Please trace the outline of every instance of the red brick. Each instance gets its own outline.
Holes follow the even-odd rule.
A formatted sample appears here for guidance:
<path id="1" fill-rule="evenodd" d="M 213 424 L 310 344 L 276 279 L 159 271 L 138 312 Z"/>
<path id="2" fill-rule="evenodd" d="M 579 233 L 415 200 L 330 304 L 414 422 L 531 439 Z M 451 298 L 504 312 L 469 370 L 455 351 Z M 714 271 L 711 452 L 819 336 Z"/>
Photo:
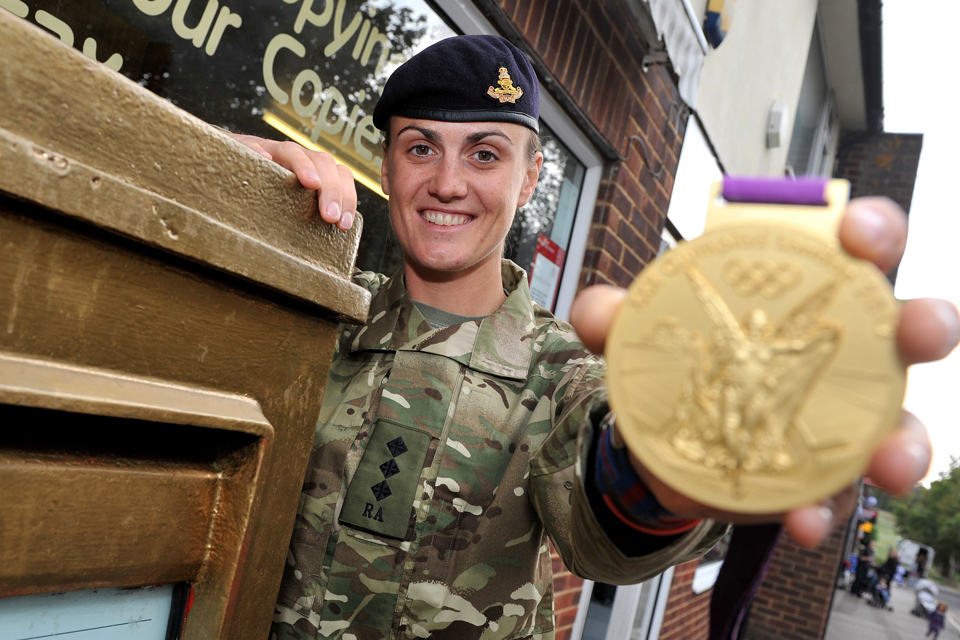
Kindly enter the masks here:
<path id="1" fill-rule="evenodd" d="M 607 2 L 605 8 L 607 14 L 615 30 L 620 33 L 625 33 L 628 29 L 633 20 L 628 20 L 626 16 L 623 13 L 618 2 Z"/>
<path id="2" fill-rule="evenodd" d="M 638 180 L 634 179 L 634 180 L 625 181 L 621 188 L 625 189 L 628 196 L 633 205 L 639 208 L 643 208 L 650 199 L 648 193 L 643 189 Z"/>
<path id="3" fill-rule="evenodd" d="M 575 606 L 577 604 L 581 590 L 568 590 L 554 595 L 554 610 L 556 611 Z"/>
<path id="4" fill-rule="evenodd" d="M 635 252 L 639 252 L 643 243 L 642 239 L 642 234 L 637 233 L 629 224 L 622 224 L 618 231 L 618 235 L 623 245 L 627 247 Z"/>
<path id="5" fill-rule="evenodd" d="M 642 154 L 637 149 L 639 143 L 635 140 L 627 138 L 627 147 L 623 151 L 623 155 L 628 158 L 624 164 L 628 170 L 631 178 L 630 182 L 635 184 L 641 172 L 646 166 Z"/>
<path id="6" fill-rule="evenodd" d="M 584 20 L 578 19 L 575 28 L 574 36 L 570 47 L 570 55 L 568 63 L 563 72 L 562 82 L 567 91 L 572 95 L 574 85 L 578 75 L 582 61 L 582 52 L 590 32 L 590 28 Z"/>
<path id="7" fill-rule="evenodd" d="M 623 249 L 623 242 L 606 227 L 599 227 L 594 231 L 595 244 L 599 246 L 605 251 L 610 254 L 613 259 L 620 261 Z"/>
<path id="8" fill-rule="evenodd" d="M 547 51 L 549 42 L 554 30 L 558 25 L 557 20 L 561 2 L 558 0 L 538 0 L 539 3 L 543 5 L 543 14 L 542 23 L 534 44 L 535 49 L 543 55 Z"/>
<path id="9" fill-rule="evenodd" d="M 631 211 L 630 222 L 637 231 L 638 235 L 642 237 L 646 237 L 649 227 L 651 226 L 649 221 L 640 208 L 635 208 Z"/>
<path id="10" fill-rule="evenodd" d="M 569 2 L 561 2 L 557 9 L 557 13 L 549 39 L 542 52 L 545 63 L 557 71 L 561 61 L 566 59 L 568 53 L 564 46 L 564 38 L 571 30 L 571 25 L 578 12 L 572 9 Z"/>
<path id="11" fill-rule="evenodd" d="M 532 3 L 527 0 L 521 0 L 517 2 L 515 12 L 512 19 L 514 23 L 520 30 L 522 32 L 526 33 L 527 24 L 532 6 Z"/>
<path id="12" fill-rule="evenodd" d="M 640 272 L 645 264 L 646 263 L 639 258 L 638 254 L 629 250 L 624 252 L 622 263 L 625 270 L 635 278 Z"/>
<path id="13" fill-rule="evenodd" d="M 598 77 L 601 73 L 603 67 L 607 61 L 606 56 L 606 52 L 600 44 L 594 46 L 589 66 L 586 69 L 582 81 L 579 101 L 581 105 L 587 105 L 593 96 Z M 594 123 L 600 125 L 602 129 L 602 123 Z"/>
<path id="14" fill-rule="evenodd" d="M 585 251 L 585 254 L 582 269 L 596 269 L 599 261 L 599 251 L 594 248 L 590 248 Z"/>
<path id="15" fill-rule="evenodd" d="M 585 33 L 585 38 L 582 46 L 581 55 L 574 74 L 568 87 L 571 96 L 578 104 L 582 104 L 582 99 L 590 68 L 594 60 L 598 46 L 593 38 L 594 34 L 588 30 Z"/>
<path id="16" fill-rule="evenodd" d="M 621 217 L 627 217 L 627 216 L 635 204 L 630 198 L 620 185 L 616 185 L 612 195 L 611 205 L 618 210 Z"/>
<path id="17" fill-rule="evenodd" d="M 528 42 L 535 43 L 540 36 L 541 30 L 545 28 L 544 24 L 547 19 L 548 14 L 547 9 L 547 2 L 544 0 L 531 0 L 531 8 L 530 13 L 525 31 L 525 38 Z"/>
<path id="18" fill-rule="evenodd" d="M 552 570 L 555 575 L 565 571 L 562 561 L 559 557 L 555 555 L 551 557 L 552 565 Z"/>
<path id="19" fill-rule="evenodd" d="M 665 111 L 653 91 L 649 91 L 644 97 L 642 103 L 646 108 L 649 116 L 653 123 L 653 126 L 659 129 L 663 127 L 666 120 Z"/>
<path id="20" fill-rule="evenodd" d="M 600 6 L 601 2 L 588 2 L 587 9 L 592 25 L 599 35 L 600 40 L 604 42 L 608 41 L 612 35 L 612 30 L 609 19 Z"/>
<path id="21" fill-rule="evenodd" d="M 640 184 L 648 194 L 652 194 L 656 188 L 656 183 L 652 175 L 652 169 L 648 166 L 647 169 L 640 174 Z"/>
<path id="22" fill-rule="evenodd" d="M 660 209 L 661 211 L 666 212 L 669 204 L 669 197 L 665 191 L 659 187 L 654 190 L 654 201 Z"/>
<path id="23" fill-rule="evenodd" d="M 558 626 L 571 626 L 576 618 L 576 609 L 568 609 L 555 614 L 555 624 Z"/>

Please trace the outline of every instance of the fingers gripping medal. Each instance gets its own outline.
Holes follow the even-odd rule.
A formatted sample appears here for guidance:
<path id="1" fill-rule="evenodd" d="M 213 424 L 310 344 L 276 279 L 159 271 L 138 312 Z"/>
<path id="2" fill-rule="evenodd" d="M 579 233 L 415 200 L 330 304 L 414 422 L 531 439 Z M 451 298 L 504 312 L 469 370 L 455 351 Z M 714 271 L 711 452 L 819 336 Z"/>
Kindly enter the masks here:
<path id="1" fill-rule="evenodd" d="M 705 235 L 670 251 L 645 268 L 633 284 L 609 337 L 607 355 L 610 402 L 626 445 L 650 471 L 674 489 L 702 503 L 724 510 L 771 514 L 828 497 L 856 480 L 868 465 L 871 451 L 898 421 L 905 385 L 905 371 L 895 344 L 898 311 L 889 283 L 871 263 L 850 257 L 840 246 L 836 231 L 849 194 L 849 183 L 839 180 L 780 181 L 726 178 L 713 186 Z"/>

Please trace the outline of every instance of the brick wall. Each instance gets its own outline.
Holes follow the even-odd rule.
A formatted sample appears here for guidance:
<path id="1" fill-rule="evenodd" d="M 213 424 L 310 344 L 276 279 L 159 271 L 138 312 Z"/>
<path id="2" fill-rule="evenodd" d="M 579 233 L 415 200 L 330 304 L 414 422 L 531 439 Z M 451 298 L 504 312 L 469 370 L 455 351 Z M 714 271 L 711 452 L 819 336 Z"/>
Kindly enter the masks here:
<path id="1" fill-rule="evenodd" d="M 515 28 L 554 81 L 573 101 L 602 139 L 620 156 L 627 156 L 630 145 L 634 147 L 627 162 L 614 161 L 607 164 L 601 184 L 580 280 L 581 286 L 603 282 L 626 286 L 657 253 L 685 128 L 685 119 L 675 80 L 668 66 L 652 65 L 645 74 L 641 60 L 646 52 L 643 34 L 621 0 L 500 0 L 498 9 Z M 647 168 L 637 142 L 627 143 L 634 134 L 644 141 L 652 167 Z"/>
<path id="2" fill-rule="evenodd" d="M 906 211 L 910 210 L 923 139 L 923 134 L 876 133 L 872 134 L 852 134 L 842 139 L 836 176 L 851 181 L 851 197 L 882 195 L 892 198 Z"/>
<path id="3" fill-rule="evenodd" d="M 694 594 L 692 588 L 693 579 L 699 560 L 678 565 L 675 569 L 668 597 L 663 623 L 658 640 L 707 640 L 709 628 L 709 603 L 711 591 L 700 594 Z"/>
<path id="4" fill-rule="evenodd" d="M 656 64 L 643 71 L 644 37 L 621 0 L 502 0 L 477 3 L 508 37 L 521 37 L 517 44 L 529 51 L 539 68 L 551 76 L 541 81 L 557 86 L 570 97 L 593 131 L 607 144 L 606 155 L 628 156 L 629 136 L 639 136 L 645 144 L 652 167 L 646 167 L 641 149 L 634 148 L 625 163 L 615 160 L 606 164 L 600 186 L 581 274 L 580 287 L 603 282 L 626 287 L 643 267 L 657 255 L 685 128 L 685 120 L 675 82 L 668 67 Z M 558 557 L 554 555 L 556 640 L 569 639 L 583 583 L 564 568 Z"/>
<path id="5" fill-rule="evenodd" d="M 848 523 L 844 521 L 837 525 L 821 546 L 815 550 L 802 549 L 785 537 L 776 553 L 750 611 L 745 640 L 820 640 L 825 629 L 834 592 L 834 585 Z"/>
<path id="6" fill-rule="evenodd" d="M 880 195 L 892 198 L 909 214 L 916 179 L 923 138 L 922 134 L 881 133 L 855 133 L 847 135 L 841 142 L 835 177 L 847 179 L 851 184 L 851 197 Z M 887 275 L 891 283 L 896 282 L 897 268 Z"/>
<path id="7" fill-rule="evenodd" d="M 569 640 L 571 636 L 572 626 L 575 619 L 583 584 L 583 580 L 570 573 L 564 566 L 559 556 L 554 549 L 552 543 L 550 545 L 553 564 L 554 582 L 555 640 Z"/>
<path id="8" fill-rule="evenodd" d="M 652 167 L 647 167 L 638 142 L 629 143 L 633 148 L 626 162 L 612 164 L 601 182 L 591 233 L 587 246 L 581 276 L 580 287 L 604 282 L 626 287 L 643 267 L 657 255 L 685 129 L 685 119 L 677 118 L 679 95 L 665 67 L 656 65 L 645 74 L 637 71 L 639 85 L 630 94 L 631 109 L 624 123 L 623 133 L 617 145 L 618 151 L 626 157 L 629 137 L 637 135 L 645 141 Z M 662 168 L 659 179 L 653 176 Z"/>

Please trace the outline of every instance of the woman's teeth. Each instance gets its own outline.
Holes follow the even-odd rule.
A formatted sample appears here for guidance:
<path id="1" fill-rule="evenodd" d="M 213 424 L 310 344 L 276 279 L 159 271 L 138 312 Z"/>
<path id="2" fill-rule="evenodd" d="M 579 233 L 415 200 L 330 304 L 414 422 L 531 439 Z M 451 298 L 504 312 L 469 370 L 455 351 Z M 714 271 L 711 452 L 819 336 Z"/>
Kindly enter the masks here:
<path id="1" fill-rule="evenodd" d="M 456 214 L 433 212 L 423 212 L 421 215 L 423 219 L 433 224 L 441 226 L 453 226 L 465 224 L 469 221 L 470 216 L 462 214 Z"/>

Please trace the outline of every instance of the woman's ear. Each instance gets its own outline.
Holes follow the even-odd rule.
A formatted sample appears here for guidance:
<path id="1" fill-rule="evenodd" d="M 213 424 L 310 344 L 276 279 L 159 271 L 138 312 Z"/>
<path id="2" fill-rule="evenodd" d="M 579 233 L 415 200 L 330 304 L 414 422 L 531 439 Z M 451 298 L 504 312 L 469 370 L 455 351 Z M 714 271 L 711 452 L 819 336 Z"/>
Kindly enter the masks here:
<path id="1" fill-rule="evenodd" d="M 388 147 L 387 142 L 385 139 L 382 144 L 383 158 L 381 165 L 381 175 L 380 179 L 381 189 L 385 195 L 389 196 L 390 192 L 389 183 L 389 175 L 388 168 L 389 164 L 388 159 Z"/>
<path id="2" fill-rule="evenodd" d="M 537 185 L 543 161 L 543 154 L 538 150 L 532 159 L 528 164 L 520 194 L 518 203 L 518 207 L 522 207 L 529 201 L 533 194 Z"/>

